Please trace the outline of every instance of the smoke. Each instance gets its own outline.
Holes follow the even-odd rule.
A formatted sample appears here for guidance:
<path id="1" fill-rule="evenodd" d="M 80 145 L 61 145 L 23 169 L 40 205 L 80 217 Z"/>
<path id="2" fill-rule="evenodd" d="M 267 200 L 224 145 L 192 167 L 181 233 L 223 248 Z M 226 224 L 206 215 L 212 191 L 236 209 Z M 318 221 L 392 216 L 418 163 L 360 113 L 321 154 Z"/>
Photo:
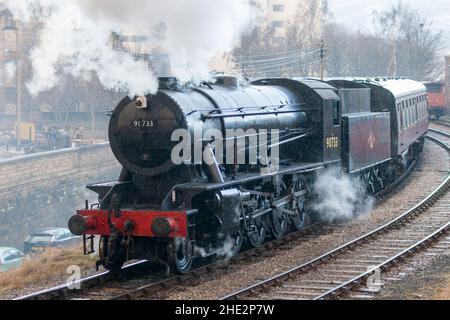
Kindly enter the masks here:
<path id="1" fill-rule="evenodd" d="M 116 0 L 6 0 L 5 2 L 16 18 L 26 21 L 38 21 L 42 23 L 43 29 L 39 43 L 32 53 L 33 77 L 28 86 L 30 93 L 36 94 L 54 87 L 65 73 L 88 81 L 95 74 L 106 89 L 117 89 L 125 91 L 131 95 L 153 93 L 157 90 L 157 80 L 145 62 L 136 60 L 130 54 L 112 49 L 112 33 L 145 36 L 152 47 L 162 48 L 169 56 L 173 75 L 185 82 L 193 80 L 207 79 L 209 74 L 208 63 L 217 54 L 231 50 L 236 37 L 250 19 L 251 13 L 249 0 L 227 0 L 221 1 L 199 0 L 190 1 L 184 0 L 132 0 L 128 1 Z"/>
<path id="2" fill-rule="evenodd" d="M 195 255 L 200 257 L 205 258 L 209 256 L 208 252 L 215 252 L 217 261 L 224 264 L 228 263 L 238 252 L 236 252 L 235 240 L 231 237 L 227 237 L 223 243 L 219 246 L 214 246 L 216 247 L 210 246 L 208 249 L 196 246 L 195 245 L 194 251 Z"/>
<path id="3" fill-rule="evenodd" d="M 312 206 L 315 211 L 319 213 L 321 218 L 330 221 L 339 221 L 351 219 L 368 212 L 373 208 L 374 202 L 373 198 L 367 195 L 365 185 L 359 179 L 353 178 L 343 173 L 341 169 L 337 167 L 333 167 L 326 170 L 318 175 L 314 187 L 316 198 Z"/>
<path id="4" fill-rule="evenodd" d="M 8 62 L 6 63 L 5 64 L 5 77 L 8 82 L 15 78 L 16 76 L 17 71 L 16 64 L 13 62 Z"/>

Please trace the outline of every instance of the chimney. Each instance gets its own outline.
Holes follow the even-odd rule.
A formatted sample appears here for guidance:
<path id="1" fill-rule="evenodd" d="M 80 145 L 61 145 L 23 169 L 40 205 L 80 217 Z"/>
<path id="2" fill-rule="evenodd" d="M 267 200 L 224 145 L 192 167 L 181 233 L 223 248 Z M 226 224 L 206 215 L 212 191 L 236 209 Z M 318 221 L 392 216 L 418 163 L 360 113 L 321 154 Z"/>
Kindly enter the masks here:
<path id="1" fill-rule="evenodd" d="M 450 108 L 450 55 L 449 55 L 445 57 L 445 75 L 446 87 L 447 103 L 447 107 Z"/>

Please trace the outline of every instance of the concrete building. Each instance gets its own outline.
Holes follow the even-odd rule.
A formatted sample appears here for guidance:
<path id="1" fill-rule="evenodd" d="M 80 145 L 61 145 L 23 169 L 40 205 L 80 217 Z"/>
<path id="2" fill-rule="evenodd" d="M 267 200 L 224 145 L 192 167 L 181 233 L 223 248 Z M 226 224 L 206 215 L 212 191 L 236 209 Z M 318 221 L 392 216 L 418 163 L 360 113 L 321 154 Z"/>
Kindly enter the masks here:
<path id="1" fill-rule="evenodd" d="M 256 2 L 263 12 L 265 17 L 265 23 L 267 27 L 273 27 L 279 37 L 284 37 L 286 32 L 286 28 L 289 21 L 291 19 L 294 17 L 296 12 L 299 5 L 303 0 L 256 0 Z"/>

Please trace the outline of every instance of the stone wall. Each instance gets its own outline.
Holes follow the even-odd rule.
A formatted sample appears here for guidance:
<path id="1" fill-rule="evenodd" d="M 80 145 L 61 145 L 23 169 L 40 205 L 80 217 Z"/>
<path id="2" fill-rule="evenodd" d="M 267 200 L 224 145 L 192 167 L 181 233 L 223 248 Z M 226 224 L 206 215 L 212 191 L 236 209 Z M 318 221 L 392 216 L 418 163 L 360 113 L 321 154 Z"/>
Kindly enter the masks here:
<path id="1" fill-rule="evenodd" d="M 4 161 L 0 161 L 0 246 L 12 246 L 20 249 L 25 239 L 31 232 L 48 227 L 66 227 L 68 219 L 75 214 L 76 210 L 84 207 L 85 200 L 96 201 L 96 195 L 85 188 L 87 184 L 116 180 L 120 173 L 120 166 L 114 157 L 108 143 L 33 155 Z"/>

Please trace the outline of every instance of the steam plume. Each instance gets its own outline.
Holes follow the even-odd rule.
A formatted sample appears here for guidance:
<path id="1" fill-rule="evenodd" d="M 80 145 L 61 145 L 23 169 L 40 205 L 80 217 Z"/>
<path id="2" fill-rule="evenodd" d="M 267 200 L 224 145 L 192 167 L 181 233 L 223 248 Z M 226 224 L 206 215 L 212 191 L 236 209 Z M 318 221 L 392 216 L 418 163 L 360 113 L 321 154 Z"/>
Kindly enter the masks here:
<path id="1" fill-rule="evenodd" d="M 372 209 L 374 202 L 373 198 L 367 195 L 365 186 L 359 180 L 344 174 L 340 168 L 335 167 L 327 170 L 319 174 L 314 185 L 314 189 L 317 196 L 312 208 L 319 213 L 322 219 L 333 221 L 349 220 Z"/>
<path id="2" fill-rule="evenodd" d="M 169 54 L 173 75 L 184 81 L 208 78 L 208 63 L 216 54 L 230 50 L 237 34 L 244 26 L 250 16 L 250 12 L 248 0 L 231 0 L 221 1 L 199 0 L 190 1 L 184 0 L 126 0 L 6 0 L 5 3 L 17 18 L 25 21 L 36 20 L 43 23 L 43 30 L 39 45 L 32 51 L 33 77 L 27 88 L 33 95 L 49 89 L 56 85 L 63 74 L 69 74 L 77 78 L 89 79 L 96 74 L 105 88 L 123 90 L 132 95 L 156 92 L 157 82 L 146 63 L 136 60 L 126 53 L 113 50 L 111 44 L 111 33 L 124 33 L 146 36 L 152 45 L 161 47 Z"/>

